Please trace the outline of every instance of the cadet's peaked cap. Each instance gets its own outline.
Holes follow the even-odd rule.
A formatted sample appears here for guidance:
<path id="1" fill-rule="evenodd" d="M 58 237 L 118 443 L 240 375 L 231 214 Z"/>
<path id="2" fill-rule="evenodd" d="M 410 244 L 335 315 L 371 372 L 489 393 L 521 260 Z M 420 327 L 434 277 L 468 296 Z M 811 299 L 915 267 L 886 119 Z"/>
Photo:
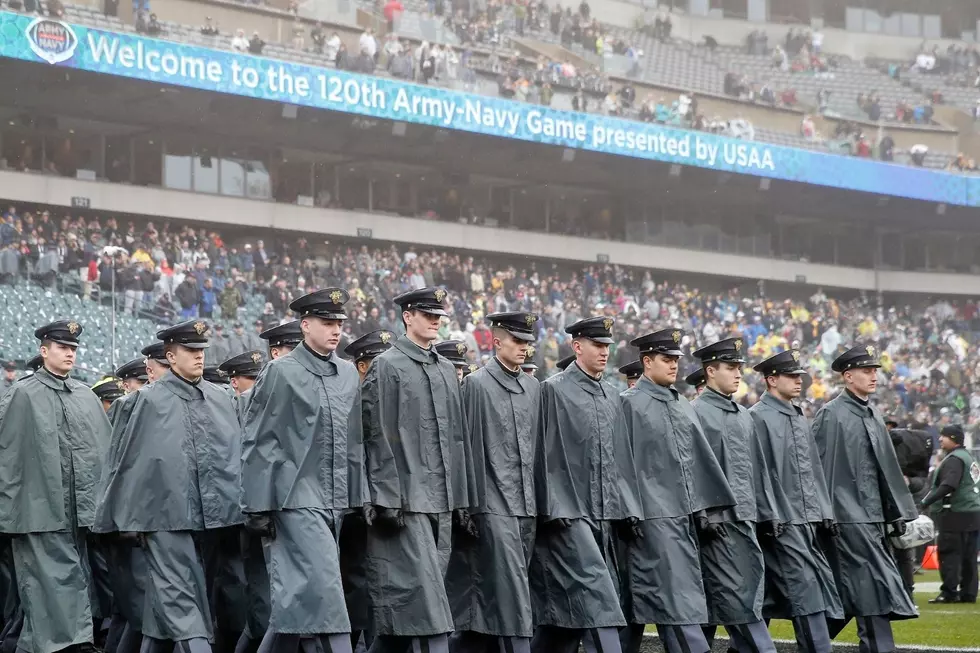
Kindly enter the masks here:
<path id="1" fill-rule="evenodd" d="M 464 367 L 468 365 L 465 356 L 468 349 L 467 345 L 463 341 L 450 340 L 436 344 L 435 347 L 436 352 L 446 358 L 457 367 Z"/>
<path id="2" fill-rule="evenodd" d="M 835 372 L 842 373 L 849 370 L 859 368 L 876 368 L 881 367 L 878 357 L 878 349 L 872 345 L 858 345 L 844 352 L 833 361 L 831 369 Z"/>
<path id="3" fill-rule="evenodd" d="M 795 349 L 790 349 L 776 354 L 755 365 L 753 369 L 758 372 L 764 377 L 776 375 L 802 375 L 807 373 L 800 363 L 801 357 L 800 351 Z"/>
<path id="4" fill-rule="evenodd" d="M 358 338 L 345 347 L 344 353 L 356 362 L 365 358 L 376 357 L 391 347 L 395 336 L 392 332 L 384 330 L 375 330 Z"/>
<path id="5" fill-rule="evenodd" d="M 258 336 L 262 339 L 268 341 L 270 347 L 278 347 L 287 346 L 294 347 L 304 340 L 300 321 L 296 320 L 272 327 L 261 332 Z"/>
<path id="6" fill-rule="evenodd" d="M 76 347 L 80 344 L 78 338 L 83 330 L 82 326 L 77 322 L 72 320 L 60 320 L 43 326 L 36 329 L 34 334 L 36 338 L 43 341 L 48 340 L 71 347 Z"/>
<path id="7" fill-rule="evenodd" d="M 432 287 L 429 287 L 418 290 L 410 291 L 397 296 L 392 301 L 404 311 L 416 310 L 433 315 L 442 316 L 449 316 L 443 304 L 448 292 L 441 288 Z"/>
<path id="8" fill-rule="evenodd" d="M 576 355 L 571 355 L 561 359 L 556 363 L 556 367 L 560 370 L 563 371 L 571 365 L 576 359 Z"/>
<path id="9" fill-rule="evenodd" d="M 203 376 L 204 380 L 218 384 L 226 385 L 230 383 L 230 379 L 226 373 L 220 369 L 220 366 L 213 365 L 204 367 Z"/>
<path id="10" fill-rule="evenodd" d="M 533 342 L 537 339 L 534 334 L 534 327 L 539 318 L 538 314 L 525 312 L 503 312 L 486 315 L 486 319 L 492 328 L 500 328 L 506 331 L 516 338 L 528 342 Z"/>
<path id="11" fill-rule="evenodd" d="M 121 379 L 137 379 L 144 382 L 148 381 L 146 370 L 145 358 L 139 358 L 130 361 L 124 364 L 115 370 L 115 376 Z"/>
<path id="12" fill-rule="evenodd" d="M 156 342 L 142 348 L 141 353 L 146 357 L 154 360 L 162 364 L 170 366 L 166 358 L 165 347 L 164 342 Z"/>
<path id="13" fill-rule="evenodd" d="M 688 385 L 696 388 L 701 386 L 706 385 L 706 376 L 703 368 L 699 368 L 694 371 L 685 377 L 685 383 Z"/>
<path id="14" fill-rule="evenodd" d="M 694 357 L 699 359 L 703 364 L 717 361 L 733 363 L 744 363 L 745 360 L 742 355 L 743 345 L 744 344 L 741 338 L 727 338 L 701 348 L 693 353 Z"/>
<path id="15" fill-rule="evenodd" d="M 669 328 L 647 334 L 634 339 L 629 343 L 640 350 L 641 355 L 656 354 L 663 354 L 669 356 L 682 356 L 684 352 L 680 349 L 680 345 L 683 335 L 683 331 L 679 329 Z"/>
<path id="16" fill-rule="evenodd" d="M 209 347 L 209 341 L 210 329 L 207 323 L 201 320 L 189 320 L 156 332 L 156 337 L 165 344 L 177 344 L 192 349 L 204 349 Z"/>
<path id="17" fill-rule="evenodd" d="M 618 368 L 618 372 L 626 376 L 628 380 L 639 378 L 643 373 L 643 364 L 641 360 L 636 360 Z"/>
<path id="18" fill-rule="evenodd" d="M 539 366 L 533 361 L 527 361 L 520 365 L 521 369 L 526 372 L 533 372 L 539 369 Z"/>
<path id="19" fill-rule="evenodd" d="M 480 366 L 475 364 L 468 364 L 463 366 L 462 365 L 463 375 L 464 380 L 466 377 L 480 369 Z"/>
<path id="20" fill-rule="evenodd" d="M 91 389 L 101 401 L 111 402 L 125 395 L 125 389 L 121 379 L 114 377 L 105 377 L 92 386 Z"/>
<path id="21" fill-rule="evenodd" d="M 264 355 L 259 351 L 248 351 L 230 358 L 221 363 L 218 367 L 219 372 L 225 373 L 229 377 L 257 377 L 261 371 L 265 361 Z"/>
<path id="22" fill-rule="evenodd" d="M 348 317 L 343 305 L 350 300 L 350 296 L 347 291 L 339 288 L 325 288 L 305 295 L 294 300 L 290 303 L 289 308 L 301 317 L 313 316 L 331 320 L 346 320 Z"/>
<path id="23" fill-rule="evenodd" d="M 35 372 L 42 367 L 43 363 L 43 357 L 39 354 L 28 360 L 25 364 L 25 369 Z"/>
<path id="24" fill-rule="evenodd" d="M 598 316 L 580 320 L 565 328 L 565 332 L 572 336 L 572 338 L 586 338 L 598 343 L 610 345 L 614 343 L 612 336 L 612 329 L 615 323 L 614 318 Z"/>

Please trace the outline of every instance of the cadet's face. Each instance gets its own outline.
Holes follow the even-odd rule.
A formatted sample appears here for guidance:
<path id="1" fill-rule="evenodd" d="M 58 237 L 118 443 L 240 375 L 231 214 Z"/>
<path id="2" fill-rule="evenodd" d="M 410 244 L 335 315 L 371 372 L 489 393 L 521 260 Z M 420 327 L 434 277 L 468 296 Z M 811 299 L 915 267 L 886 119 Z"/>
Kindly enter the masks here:
<path id="1" fill-rule="evenodd" d="M 875 393 L 877 385 L 877 368 L 858 368 L 849 371 L 844 374 L 845 383 L 848 389 L 860 396 L 865 397 Z"/>
<path id="2" fill-rule="evenodd" d="M 40 348 L 40 352 L 42 356 L 44 367 L 55 374 L 62 376 L 68 375 L 73 367 L 76 359 L 76 348 L 58 343 L 51 342 L 47 345 Z"/>
<path id="3" fill-rule="evenodd" d="M 368 372 L 373 361 L 373 357 L 369 358 L 363 358 L 357 361 L 356 366 L 361 381 L 363 382 Z"/>
<path id="4" fill-rule="evenodd" d="M 627 387 L 631 389 L 635 386 L 638 380 L 638 378 L 630 378 L 628 379 L 627 380 Z"/>
<path id="5" fill-rule="evenodd" d="M 301 326 L 307 344 L 320 354 L 328 354 L 334 351 L 339 344 L 343 321 L 337 320 L 331 320 L 314 317 L 307 317 L 302 319 Z"/>
<path id="6" fill-rule="evenodd" d="M 802 391 L 802 386 L 803 380 L 802 375 L 790 375 L 782 374 L 768 377 L 768 382 L 773 385 L 769 388 L 780 398 L 787 401 L 798 398 Z"/>
<path id="7" fill-rule="evenodd" d="M 496 354 L 500 361 L 506 366 L 511 369 L 516 369 L 525 362 L 527 351 L 528 343 L 515 337 L 508 333 L 499 333 L 494 339 L 494 346 L 496 350 Z"/>
<path id="8" fill-rule="evenodd" d="M 193 349 L 180 345 L 175 345 L 167 353 L 167 360 L 170 362 L 172 370 L 181 377 L 190 381 L 195 381 L 203 376 L 204 366 L 204 349 Z"/>
<path id="9" fill-rule="evenodd" d="M 111 406 L 111 402 L 106 400 L 102 400 L 102 404 L 103 406 L 104 412 L 108 412 Z"/>
<path id="10" fill-rule="evenodd" d="M 143 382 L 135 378 L 128 378 L 123 380 L 123 386 L 127 393 L 135 392 L 141 388 L 144 385 Z"/>
<path id="11" fill-rule="evenodd" d="M 294 347 L 287 345 L 281 345 L 279 346 L 270 348 L 270 358 L 274 360 L 281 357 L 286 355 L 292 351 Z"/>
<path id="12" fill-rule="evenodd" d="M 699 385 L 695 387 L 696 396 L 700 396 L 703 393 L 706 386 L 704 385 Z"/>
<path id="13" fill-rule="evenodd" d="M 147 359 L 145 363 L 148 380 L 151 383 L 161 378 L 170 370 L 167 366 L 153 359 Z"/>
<path id="14" fill-rule="evenodd" d="M 440 316 L 418 311 L 407 311 L 402 314 L 405 321 L 407 336 L 417 343 L 430 343 L 438 337 L 438 333 L 441 322 Z"/>
<path id="15" fill-rule="evenodd" d="M 573 341 L 573 349 L 576 355 L 577 364 L 588 374 L 592 376 L 597 376 L 603 372 L 607 364 L 609 352 L 609 345 L 598 343 L 590 339 L 584 338 L 580 338 Z"/>
<path id="16" fill-rule="evenodd" d="M 678 363 L 679 357 L 662 354 L 659 353 L 652 356 L 643 356 L 644 368 L 645 375 L 654 383 L 658 385 L 665 386 L 671 385 L 676 381 L 678 370 Z"/>
<path id="17" fill-rule="evenodd" d="M 230 382 L 235 391 L 239 395 L 251 389 L 255 383 L 255 379 L 253 378 L 241 376 L 231 377 Z"/>
<path id="18" fill-rule="evenodd" d="M 461 384 L 463 380 L 464 369 L 460 367 L 456 367 L 457 379 L 460 384 Z"/>
<path id="19" fill-rule="evenodd" d="M 741 378 L 741 365 L 733 363 L 722 363 L 715 368 L 710 368 L 705 372 L 712 376 L 715 388 L 721 393 L 727 395 L 733 395 L 738 389 Z"/>

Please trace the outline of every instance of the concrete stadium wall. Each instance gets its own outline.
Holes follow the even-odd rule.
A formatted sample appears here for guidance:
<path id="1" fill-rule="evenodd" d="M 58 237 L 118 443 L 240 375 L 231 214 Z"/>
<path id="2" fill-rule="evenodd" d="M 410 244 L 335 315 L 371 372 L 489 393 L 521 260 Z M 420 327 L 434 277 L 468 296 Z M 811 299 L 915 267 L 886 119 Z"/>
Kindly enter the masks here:
<path id="1" fill-rule="evenodd" d="M 980 276 L 952 274 L 885 271 L 733 255 L 512 230 L 347 211 L 312 208 L 154 188 L 128 186 L 6 171 L 0 171 L 0 187 L 6 200 L 72 207 L 72 198 L 82 197 L 88 200 L 92 210 L 156 216 L 164 218 L 342 236 L 358 237 L 358 229 L 371 229 L 373 239 L 514 255 L 514 242 L 522 242 L 521 249 L 541 257 L 594 263 L 599 255 L 607 255 L 612 263 L 637 267 L 703 274 L 709 270 L 737 270 L 741 278 L 795 283 L 802 275 L 810 285 L 874 291 L 980 296 Z"/>

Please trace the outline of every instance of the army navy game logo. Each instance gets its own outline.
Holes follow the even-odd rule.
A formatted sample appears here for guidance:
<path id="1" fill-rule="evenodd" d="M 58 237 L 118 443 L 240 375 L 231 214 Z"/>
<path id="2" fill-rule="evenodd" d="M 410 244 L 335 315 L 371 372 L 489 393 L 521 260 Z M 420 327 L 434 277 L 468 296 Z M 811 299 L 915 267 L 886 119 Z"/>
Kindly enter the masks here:
<path id="1" fill-rule="evenodd" d="M 74 54 L 78 44 L 78 40 L 73 30 L 68 24 L 42 17 L 38 17 L 31 22 L 25 30 L 30 48 L 37 56 L 51 64 L 57 64 L 71 59 Z"/>

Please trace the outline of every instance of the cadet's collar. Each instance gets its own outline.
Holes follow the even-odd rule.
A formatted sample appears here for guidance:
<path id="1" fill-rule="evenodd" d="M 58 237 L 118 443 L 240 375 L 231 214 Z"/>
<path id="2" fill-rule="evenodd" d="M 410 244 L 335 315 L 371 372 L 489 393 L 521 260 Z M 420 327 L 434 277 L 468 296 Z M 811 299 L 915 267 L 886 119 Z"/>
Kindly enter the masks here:
<path id="1" fill-rule="evenodd" d="M 643 374 L 634 387 L 656 399 L 664 402 L 675 401 L 679 398 L 679 394 L 673 386 L 662 386 L 653 382 Z"/>
<path id="2" fill-rule="evenodd" d="M 201 397 L 203 393 L 202 384 L 199 382 L 194 384 L 178 376 L 172 369 L 171 373 L 165 374 L 162 378 L 155 382 L 164 385 L 180 398 L 187 400 L 192 400 Z"/>
<path id="3" fill-rule="evenodd" d="M 717 407 L 729 412 L 738 412 L 738 404 L 729 396 L 723 395 L 712 388 L 706 387 L 700 396 L 701 400 L 709 404 Z"/>
<path id="4" fill-rule="evenodd" d="M 304 368 L 313 374 L 319 376 L 332 376 L 337 374 L 336 351 L 332 352 L 325 357 L 316 353 L 304 342 L 291 351 L 287 356 L 291 357 L 301 364 Z"/>
<path id="5" fill-rule="evenodd" d="M 514 375 L 504 368 L 498 359 L 494 356 L 492 361 L 485 366 L 489 375 L 493 378 L 507 391 L 514 394 L 520 394 L 526 392 L 521 377 L 526 376 L 522 371 L 518 377 Z"/>
<path id="6" fill-rule="evenodd" d="M 779 412 L 792 417 L 801 416 L 802 412 L 798 407 L 791 403 L 783 400 L 770 393 L 767 391 L 762 395 L 761 402 L 771 407 Z"/>
<path id="7" fill-rule="evenodd" d="M 851 412 L 863 418 L 871 416 L 874 416 L 874 410 L 868 401 L 863 401 L 858 398 L 849 391 L 845 390 L 838 397 Z"/>
<path id="8" fill-rule="evenodd" d="M 577 385 L 592 395 L 600 395 L 604 396 L 606 394 L 604 385 L 601 380 L 596 379 L 587 374 L 578 366 L 577 362 L 573 362 L 566 369 L 564 373 Z"/>
<path id="9" fill-rule="evenodd" d="M 42 366 L 36 371 L 34 376 L 44 385 L 56 391 L 71 391 L 71 387 L 68 381 L 68 377 L 63 378 L 55 375 Z"/>
<path id="10" fill-rule="evenodd" d="M 393 346 L 405 354 L 414 361 L 424 364 L 433 364 L 438 362 L 438 355 L 433 348 L 426 350 L 421 348 L 412 341 L 407 336 L 403 335 L 397 338 L 393 344 Z"/>

